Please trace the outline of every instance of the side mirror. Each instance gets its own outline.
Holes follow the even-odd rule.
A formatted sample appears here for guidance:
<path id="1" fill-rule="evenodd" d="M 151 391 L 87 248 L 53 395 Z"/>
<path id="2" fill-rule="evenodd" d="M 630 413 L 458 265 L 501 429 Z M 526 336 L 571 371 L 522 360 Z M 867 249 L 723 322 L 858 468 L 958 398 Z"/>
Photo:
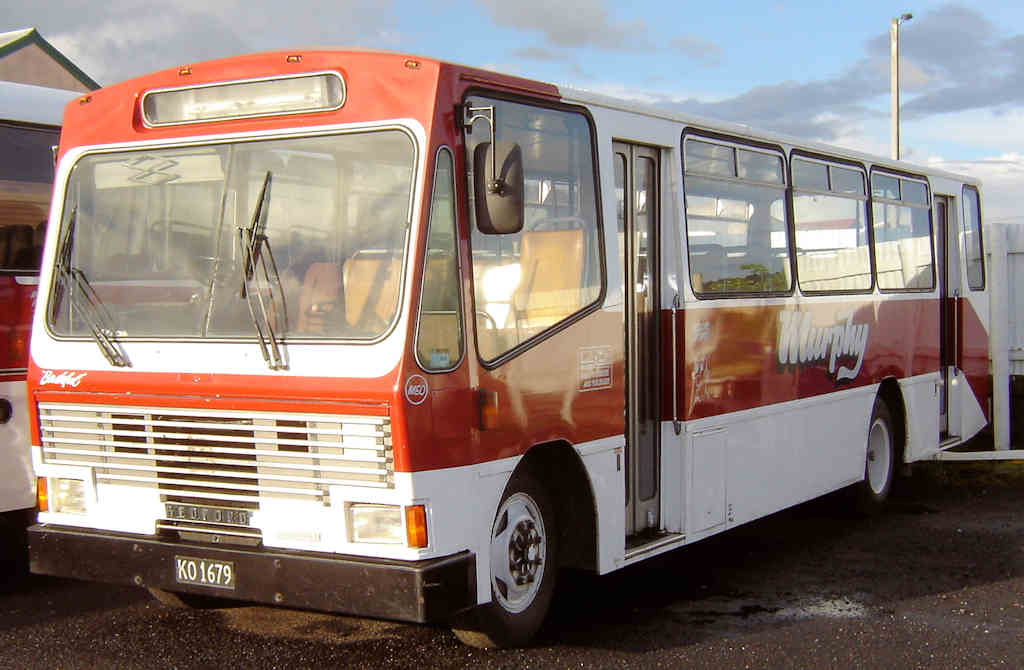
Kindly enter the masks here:
<path id="1" fill-rule="evenodd" d="M 473 157 L 475 214 L 477 227 L 484 234 L 513 234 L 521 231 L 524 224 L 524 180 L 522 150 L 518 143 L 498 142 L 496 156 L 490 157 L 492 142 L 482 142 L 476 146 Z"/>

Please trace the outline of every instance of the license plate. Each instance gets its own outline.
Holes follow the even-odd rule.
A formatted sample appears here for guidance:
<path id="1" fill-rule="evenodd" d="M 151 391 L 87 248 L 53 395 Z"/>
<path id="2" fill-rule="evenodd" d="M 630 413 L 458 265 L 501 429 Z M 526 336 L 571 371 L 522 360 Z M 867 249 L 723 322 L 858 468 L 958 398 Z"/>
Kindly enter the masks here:
<path id="1" fill-rule="evenodd" d="M 171 503 L 165 503 L 165 511 L 168 519 L 198 522 L 239 525 L 248 526 L 250 520 L 249 511 L 245 510 Z"/>
<path id="2" fill-rule="evenodd" d="M 206 586 L 225 589 L 234 590 L 236 583 L 236 575 L 233 562 L 183 556 L 174 556 L 176 581 L 181 584 Z"/>

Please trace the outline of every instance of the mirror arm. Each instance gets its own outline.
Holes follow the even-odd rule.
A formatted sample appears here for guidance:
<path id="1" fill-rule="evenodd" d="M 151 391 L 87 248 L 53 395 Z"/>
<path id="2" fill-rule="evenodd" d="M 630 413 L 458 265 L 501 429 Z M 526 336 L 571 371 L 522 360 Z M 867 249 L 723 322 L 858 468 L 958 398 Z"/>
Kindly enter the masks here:
<path id="1" fill-rule="evenodd" d="M 475 121 L 482 119 L 487 123 L 489 132 L 489 140 L 491 144 L 491 179 L 487 180 L 487 193 L 495 195 L 504 195 L 505 184 L 498 178 L 496 166 L 495 125 L 495 106 L 478 107 L 466 106 L 465 113 L 468 118 L 465 122 L 465 126 L 470 132 Z"/>

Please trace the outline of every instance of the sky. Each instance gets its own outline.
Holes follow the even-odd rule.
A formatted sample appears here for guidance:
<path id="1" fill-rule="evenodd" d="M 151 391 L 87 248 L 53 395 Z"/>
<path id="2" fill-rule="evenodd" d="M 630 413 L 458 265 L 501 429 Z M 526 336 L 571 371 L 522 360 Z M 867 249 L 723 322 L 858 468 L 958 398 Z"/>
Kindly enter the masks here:
<path id="1" fill-rule="evenodd" d="M 987 220 L 1024 223 L 1024 209 L 1016 207 L 1024 182 L 1024 4 L 1019 1 L 929 2 L 918 0 L 823 3 L 819 0 L 699 3 L 686 0 L 475 0 L 471 2 L 388 0 L 305 0 L 299 3 L 264 0 L 34 0 L 0 0 L 1 31 L 33 27 L 100 84 L 108 84 L 158 69 L 215 58 L 281 48 L 352 46 L 392 50 L 487 68 L 643 102 L 679 111 L 884 155 L 889 155 L 889 24 L 894 15 L 914 14 L 901 28 L 902 158 L 982 178 Z"/>

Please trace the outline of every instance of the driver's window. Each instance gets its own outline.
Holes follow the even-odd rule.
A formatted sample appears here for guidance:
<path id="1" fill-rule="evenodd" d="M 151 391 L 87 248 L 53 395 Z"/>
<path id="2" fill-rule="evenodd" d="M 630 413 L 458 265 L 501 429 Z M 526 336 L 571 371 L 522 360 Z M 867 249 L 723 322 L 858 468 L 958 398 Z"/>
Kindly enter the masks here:
<path id="1" fill-rule="evenodd" d="M 522 148 L 524 181 L 524 229 L 516 234 L 484 235 L 473 226 L 472 249 L 479 355 L 490 362 L 544 331 L 559 324 L 595 302 L 601 293 L 602 275 L 599 250 L 592 139 L 589 123 L 583 114 L 473 96 L 472 107 L 494 106 L 497 142 L 515 142 Z M 472 156 L 477 144 L 491 140 L 486 121 L 478 120 L 466 136 L 467 156 Z M 470 179 L 490 179 L 490 175 L 470 175 Z M 470 182 L 469 194 L 475 193 Z"/>

